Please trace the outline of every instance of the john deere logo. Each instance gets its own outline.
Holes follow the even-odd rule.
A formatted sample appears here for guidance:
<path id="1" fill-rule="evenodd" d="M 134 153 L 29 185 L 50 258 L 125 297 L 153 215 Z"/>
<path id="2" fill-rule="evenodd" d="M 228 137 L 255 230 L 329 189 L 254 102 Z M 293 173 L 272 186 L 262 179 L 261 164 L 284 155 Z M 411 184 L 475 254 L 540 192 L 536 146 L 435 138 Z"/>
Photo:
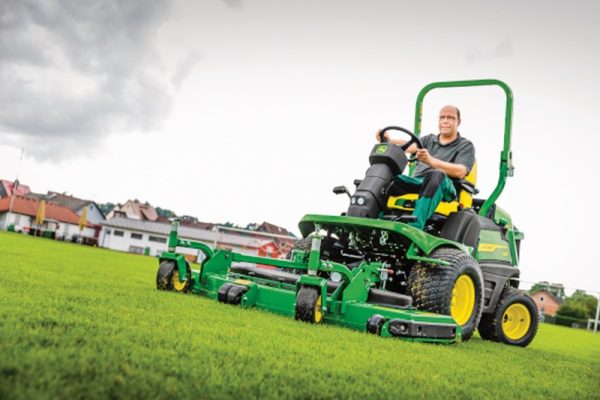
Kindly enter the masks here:
<path id="1" fill-rule="evenodd" d="M 388 147 L 387 145 L 379 145 L 376 149 L 376 153 L 381 154 L 386 152 Z"/>

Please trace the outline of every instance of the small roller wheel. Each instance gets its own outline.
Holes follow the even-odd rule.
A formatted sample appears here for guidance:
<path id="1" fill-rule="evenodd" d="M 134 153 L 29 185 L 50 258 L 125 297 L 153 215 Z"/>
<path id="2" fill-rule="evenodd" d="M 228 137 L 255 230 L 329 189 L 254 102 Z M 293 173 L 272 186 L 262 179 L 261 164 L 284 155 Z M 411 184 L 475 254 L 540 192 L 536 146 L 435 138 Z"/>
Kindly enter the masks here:
<path id="1" fill-rule="evenodd" d="M 248 289 L 246 286 L 234 285 L 228 289 L 226 302 L 229 304 L 235 305 L 239 305 L 241 302 L 243 295 Z"/>
<path id="2" fill-rule="evenodd" d="M 225 283 L 219 288 L 218 293 L 218 301 L 224 303 L 228 302 L 227 301 L 227 294 L 231 287 L 235 286 L 234 285 L 230 283 Z"/>
<path id="3" fill-rule="evenodd" d="M 191 286 L 191 270 L 188 264 L 186 263 L 187 280 L 183 282 L 180 282 L 179 271 L 174 261 L 169 260 L 161 262 L 157 273 L 157 277 L 156 281 L 158 290 L 169 290 L 179 292 L 188 292 Z"/>
<path id="4" fill-rule="evenodd" d="M 323 321 L 322 304 L 322 297 L 318 288 L 309 286 L 302 286 L 297 294 L 295 310 L 295 319 L 306 322 L 319 324 Z"/>
<path id="5" fill-rule="evenodd" d="M 375 334 L 377 335 L 381 335 L 381 331 L 383 326 L 387 320 L 384 316 L 377 314 L 376 314 L 372 316 L 367 320 L 366 329 L 367 333 Z"/>

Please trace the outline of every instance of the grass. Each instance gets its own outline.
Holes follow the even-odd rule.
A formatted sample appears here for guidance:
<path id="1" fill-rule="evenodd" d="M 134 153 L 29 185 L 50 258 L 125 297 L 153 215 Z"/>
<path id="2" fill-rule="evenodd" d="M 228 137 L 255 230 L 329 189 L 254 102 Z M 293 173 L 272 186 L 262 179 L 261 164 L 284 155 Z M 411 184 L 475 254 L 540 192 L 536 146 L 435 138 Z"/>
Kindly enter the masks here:
<path id="1" fill-rule="evenodd" d="M 600 398 L 600 334 L 543 324 L 534 342 L 525 349 L 488 342 L 475 337 L 468 342 L 450 346 L 410 343 L 392 339 L 383 339 L 333 326 L 312 326 L 268 313 L 225 305 L 196 296 L 157 291 L 154 286 L 157 261 L 151 258 L 0 232 L 0 399 L 77 398 L 214 398 L 490 398 Z"/>

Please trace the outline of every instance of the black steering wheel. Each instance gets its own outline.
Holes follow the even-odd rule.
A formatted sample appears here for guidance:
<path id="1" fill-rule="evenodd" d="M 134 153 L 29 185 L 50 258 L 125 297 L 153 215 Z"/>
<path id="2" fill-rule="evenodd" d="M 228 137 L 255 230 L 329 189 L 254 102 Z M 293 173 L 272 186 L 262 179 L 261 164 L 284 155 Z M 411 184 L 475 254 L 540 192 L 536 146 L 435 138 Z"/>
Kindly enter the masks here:
<path id="1" fill-rule="evenodd" d="M 387 142 L 384 135 L 386 131 L 395 130 L 400 131 L 405 133 L 411 137 L 404 145 L 400 146 L 403 151 L 406 151 L 414 142 L 419 150 L 424 147 L 418 136 L 417 136 L 412 132 L 405 128 L 397 126 L 388 126 L 380 131 L 380 142 L 385 143 Z M 407 161 L 412 162 L 416 160 L 416 158 L 413 154 Z"/>

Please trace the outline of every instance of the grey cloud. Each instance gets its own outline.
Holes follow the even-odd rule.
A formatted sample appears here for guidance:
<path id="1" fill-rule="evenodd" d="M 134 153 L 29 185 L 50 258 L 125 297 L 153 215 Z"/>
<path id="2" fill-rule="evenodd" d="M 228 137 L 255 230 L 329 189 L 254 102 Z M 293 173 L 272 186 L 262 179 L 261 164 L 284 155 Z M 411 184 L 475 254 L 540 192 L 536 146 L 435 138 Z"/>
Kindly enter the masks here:
<path id="1" fill-rule="evenodd" d="M 478 49 L 472 49 L 467 52 L 466 60 L 468 63 L 475 64 L 480 62 L 498 58 L 502 58 L 511 57 L 514 53 L 514 47 L 512 41 L 505 39 L 495 47 L 491 49 L 484 50 Z"/>
<path id="2" fill-rule="evenodd" d="M 198 50 L 193 50 L 195 51 L 190 52 L 187 56 L 178 63 L 175 73 L 171 79 L 171 81 L 177 90 L 179 89 L 184 80 L 188 77 L 193 70 L 194 66 L 203 58 L 201 54 Z"/>
<path id="3" fill-rule="evenodd" d="M 164 70 L 154 44 L 158 28 L 166 18 L 169 10 L 169 0 L 143 1 L 127 0 L 14 1 L 10 0 L 0 5 L 0 103 L 0 132 L 6 141 L 14 142 L 27 148 L 28 153 L 43 159 L 59 159 L 77 155 L 76 149 L 88 149 L 101 141 L 103 137 L 114 132 L 147 131 L 159 126 L 171 109 L 173 88 L 168 75 Z"/>
<path id="4" fill-rule="evenodd" d="M 243 8 L 243 1 L 241 0 L 222 0 L 227 6 L 231 8 L 235 8 L 239 9 Z"/>

